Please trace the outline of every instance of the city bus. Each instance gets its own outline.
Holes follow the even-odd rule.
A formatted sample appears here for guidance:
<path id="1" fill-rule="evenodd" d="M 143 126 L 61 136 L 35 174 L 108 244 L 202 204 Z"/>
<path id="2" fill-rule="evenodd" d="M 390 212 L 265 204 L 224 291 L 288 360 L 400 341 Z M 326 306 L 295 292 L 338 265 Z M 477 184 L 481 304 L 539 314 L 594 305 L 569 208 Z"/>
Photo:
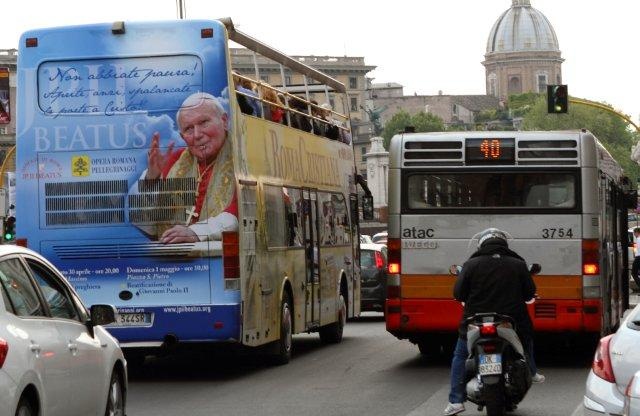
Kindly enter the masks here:
<path id="1" fill-rule="evenodd" d="M 534 277 L 539 298 L 529 308 L 536 332 L 573 334 L 580 338 L 608 333 L 618 325 L 628 302 L 627 227 L 627 208 L 635 205 L 635 196 L 619 165 L 589 131 L 538 131 L 422 133 L 402 133 L 393 137 L 390 144 L 389 181 L 388 281 L 386 307 L 386 329 L 395 336 L 416 343 L 423 354 L 438 353 L 456 339 L 462 305 L 453 299 L 455 276 L 449 273 L 450 266 L 463 264 L 478 247 L 472 236 L 486 228 L 495 227 L 510 233 L 509 245 L 529 263 L 541 263 L 542 272 Z"/>
<path id="2" fill-rule="evenodd" d="M 16 210 L 20 219 L 18 242 L 45 254 L 63 273 L 87 304 L 115 304 L 119 319 L 110 329 L 134 363 L 161 347 L 208 343 L 224 343 L 258 348 L 279 363 L 289 362 L 294 333 L 318 332 L 323 342 L 340 342 L 346 320 L 359 314 L 358 182 L 352 143 L 320 135 L 330 126 L 343 138 L 351 136 L 344 84 L 234 29 L 231 19 L 154 22 L 118 22 L 27 31 L 21 36 L 18 62 L 17 187 Z M 230 55 L 230 41 L 254 52 L 255 79 L 235 72 Z M 282 71 L 281 85 L 263 83 L 257 57 L 266 57 Z M 287 86 L 284 73 L 300 74 L 305 83 Z M 239 100 L 249 100 L 259 110 L 250 114 L 240 111 Z M 238 89 L 237 79 L 253 82 L 253 89 Z M 292 121 L 303 117 L 310 129 L 303 130 Z M 330 100 L 337 108 L 327 111 L 321 104 Z"/>

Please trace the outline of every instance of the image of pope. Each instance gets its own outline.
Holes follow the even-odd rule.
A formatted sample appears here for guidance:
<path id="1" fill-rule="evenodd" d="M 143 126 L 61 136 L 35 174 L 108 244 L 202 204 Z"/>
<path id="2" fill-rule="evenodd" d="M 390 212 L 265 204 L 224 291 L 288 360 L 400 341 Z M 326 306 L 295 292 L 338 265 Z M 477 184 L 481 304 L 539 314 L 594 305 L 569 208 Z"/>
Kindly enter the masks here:
<path id="1" fill-rule="evenodd" d="M 164 153 L 160 147 L 160 133 L 154 132 L 148 154 L 148 167 L 141 177 L 147 180 L 166 180 L 184 178 L 196 178 L 195 205 L 186 211 L 187 221 L 157 230 L 157 237 L 160 242 L 166 244 L 194 242 L 212 240 L 221 240 L 223 231 L 238 231 L 237 197 L 233 165 L 231 143 L 228 139 L 228 115 L 216 97 L 206 93 L 195 93 L 185 99 L 177 113 L 176 120 L 180 135 L 187 147 L 174 150 L 174 142 L 170 143 Z"/>

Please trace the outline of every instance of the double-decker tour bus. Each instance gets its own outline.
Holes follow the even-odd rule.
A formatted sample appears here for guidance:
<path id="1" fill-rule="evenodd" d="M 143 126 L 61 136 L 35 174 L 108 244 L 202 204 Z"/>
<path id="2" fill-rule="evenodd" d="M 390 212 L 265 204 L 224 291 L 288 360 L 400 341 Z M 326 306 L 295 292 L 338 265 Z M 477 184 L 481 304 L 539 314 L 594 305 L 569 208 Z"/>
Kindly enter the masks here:
<path id="1" fill-rule="evenodd" d="M 386 302 L 386 329 L 397 337 L 417 343 L 422 353 L 434 353 L 455 339 L 462 308 L 453 298 L 454 275 L 448 274 L 451 264 L 462 265 L 476 249 L 478 243 L 471 238 L 483 229 L 496 227 L 511 234 L 510 246 L 529 263 L 541 263 L 542 273 L 534 277 L 539 298 L 529 309 L 536 331 L 585 335 L 607 333 L 617 326 L 628 303 L 627 240 L 627 205 L 635 206 L 634 196 L 618 164 L 590 132 L 583 130 L 555 132 L 528 131 L 504 132 L 408 133 L 396 135 L 390 145 L 389 178 L 388 298 Z"/>
<path id="2" fill-rule="evenodd" d="M 122 22 L 33 30 L 21 36 L 18 62 L 17 191 L 16 209 L 24 220 L 19 228 L 19 242 L 44 254 L 62 271 L 87 304 L 107 303 L 117 306 L 119 320 L 109 330 L 135 359 L 155 348 L 180 343 L 225 342 L 255 347 L 264 345 L 278 363 L 290 360 L 293 333 L 318 331 L 323 342 L 340 342 L 346 319 L 359 314 L 358 218 L 357 181 L 344 84 L 234 29 L 230 18 L 212 21 Z M 229 41 L 248 48 L 252 78 L 241 68 L 233 72 Z M 263 75 L 275 67 L 283 75 L 276 86 L 263 81 Z M 287 85 L 288 77 L 303 80 L 296 85 Z M 331 102 L 334 110 L 320 104 Z"/>

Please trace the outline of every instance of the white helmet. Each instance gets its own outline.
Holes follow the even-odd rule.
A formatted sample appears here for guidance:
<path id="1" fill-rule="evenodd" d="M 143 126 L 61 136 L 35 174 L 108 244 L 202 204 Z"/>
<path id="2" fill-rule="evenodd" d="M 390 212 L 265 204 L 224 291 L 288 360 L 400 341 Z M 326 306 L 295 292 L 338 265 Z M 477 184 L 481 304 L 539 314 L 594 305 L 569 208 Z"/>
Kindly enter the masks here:
<path id="1" fill-rule="evenodd" d="M 498 239 L 503 240 L 505 244 L 507 244 L 507 240 L 512 237 L 506 232 L 495 228 L 489 228 L 484 230 L 477 234 L 478 242 L 477 247 L 479 248 L 486 242 L 491 239 Z"/>

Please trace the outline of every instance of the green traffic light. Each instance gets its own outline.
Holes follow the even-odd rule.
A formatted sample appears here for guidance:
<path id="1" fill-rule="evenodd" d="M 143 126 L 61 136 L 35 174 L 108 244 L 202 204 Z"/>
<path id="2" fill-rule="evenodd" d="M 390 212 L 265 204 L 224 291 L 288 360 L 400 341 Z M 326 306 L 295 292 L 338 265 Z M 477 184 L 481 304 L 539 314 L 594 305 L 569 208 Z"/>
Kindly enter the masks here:
<path id="1" fill-rule="evenodd" d="M 9 233 L 5 233 L 4 235 L 4 239 L 7 241 L 12 240 L 13 238 L 13 234 Z"/>

